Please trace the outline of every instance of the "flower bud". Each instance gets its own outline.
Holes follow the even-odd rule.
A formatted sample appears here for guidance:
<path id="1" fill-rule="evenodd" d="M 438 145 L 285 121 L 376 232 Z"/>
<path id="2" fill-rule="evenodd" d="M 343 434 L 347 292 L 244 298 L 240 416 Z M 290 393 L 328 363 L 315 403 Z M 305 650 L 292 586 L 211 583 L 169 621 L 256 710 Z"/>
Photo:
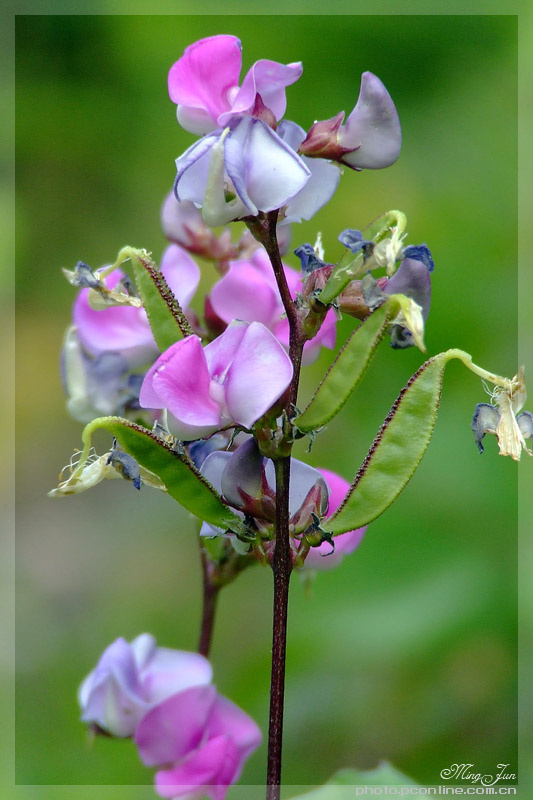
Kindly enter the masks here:
<path id="1" fill-rule="evenodd" d="M 224 261 L 238 256 L 238 248 L 232 244 L 230 230 L 224 230 L 218 238 L 205 223 L 200 212 L 193 203 L 187 200 L 179 201 L 175 197 L 174 192 L 170 192 L 164 201 L 161 212 L 161 223 L 164 234 L 171 241 L 180 245 L 190 252 L 210 260 Z"/>
<path id="2" fill-rule="evenodd" d="M 343 126 L 344 111 L 329 119 L 314 123 L 300 147 L 299 151 L 302 155 L 330 159 L 346 165 L 356 170 L 384 168 L 394 163 L 398 158 L 401 147 L 401 129 L 396 108 L 386 88 L 378 77 L 369 72 L 362 74 L 360 94 L 355 107 Z"/>

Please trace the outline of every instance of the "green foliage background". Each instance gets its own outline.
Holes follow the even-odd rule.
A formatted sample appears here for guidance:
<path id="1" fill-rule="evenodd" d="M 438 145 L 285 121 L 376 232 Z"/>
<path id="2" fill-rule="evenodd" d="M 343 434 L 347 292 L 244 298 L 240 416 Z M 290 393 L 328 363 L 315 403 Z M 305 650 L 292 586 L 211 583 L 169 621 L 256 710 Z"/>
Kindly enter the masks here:
<path id="1" fill-rule="evenodd" d="M 113 638 L 151 631 L 163 646 L 195 649 L 200 609 L 200 575 L 193 521 L 167 497 L 114 480 L 78 497 L 52 502 L 45 495 L 80 440 L 80 426 L 66 417 L 58 368 L 59 350 L 74 294 L 59 271 L 81 259 L 96 267 L 112 260 L 123 244 L 148 248 L 157 259 L 166 244 L 159 227 L 159 207 L 174 178 L 174 160 L 194 139 L 179 128 L 166 89 L 166 71 L 192 40 L 217 33 L 235 33 L 243 41 L 245 71 L 257 58 L 304 62 L 304 77 L 288 91 L 288 117 L 305 127 L 355 104 L 362 70 L 380 75 L 398 105 L 405 142 L 399 163 L 385 171 L 346 172 L 332 202 L 311 221 L 293 229 L 293 246 L 312 241 L 321 229 L 328 260 L 336 261 L 343 250 L 335 237 L 346 227 L 361 227 L 390 207 L 406 212 L 411 243 L 428 242 L 434 255 L 433 302 L 426 338 L 429 355 L 454 345 L 469 351 L 477 363 L 506 375 L 516 372 L 517 20 L 510 16 L 231 16 L 109 16 L 22 16 L 17 19 L 17 165 L 18 455 L 17 782 L 23 784 L 80 784 L 64 796 L 122 798 L 124 790 L 109 785 L 90 791 L 85 784 L 149 784 L 152 779 L 129 742 L 98 740 L 88 749 L 75 698 L 78 684 Z M 469 428 L 475 403 L 487 400 L 479 381 L 457 364 L 449 366 L 435 438 L 417 474 L 393 508 L 370 527 L 360 548 L 337 569 L 319 574 L 310 587 L 294 576 L 290 612 L 284 777 L 287 784 L 320 784 L 339 767 L 371 768 L 384 758 L 423 784 L 441 784 L 440 771 L 454 762 L 471 762 L 484 773 L 505 762 L 516 772 L 516 464 L 497 457 L 494 440 L 480 459 Z M 272 575 L 256 566 L 223 592 L 212 656 L 218 689 L 246 709 L 267 730 Z M 384 344 L 357 395 L 315 443 L 309 460 L 351 478 L 397 393 L 422 360 L 418 351 L 395 352 Z M 250 760 L 240 783 L 254 785 L 264 781 L 265 746 Z M 332 357 L 325 352 L 304 377 L 303 396 L 308 396 Z M 62 791 L 31 786 L 27 797 L 63 797 Z M 130 786 L 127 798 L 151 798 L 150 786 Z M 349 319 L 339 325 L 339 346 L 352 326 Z M 206 265 L 203 288 L 215 278 Z"/>

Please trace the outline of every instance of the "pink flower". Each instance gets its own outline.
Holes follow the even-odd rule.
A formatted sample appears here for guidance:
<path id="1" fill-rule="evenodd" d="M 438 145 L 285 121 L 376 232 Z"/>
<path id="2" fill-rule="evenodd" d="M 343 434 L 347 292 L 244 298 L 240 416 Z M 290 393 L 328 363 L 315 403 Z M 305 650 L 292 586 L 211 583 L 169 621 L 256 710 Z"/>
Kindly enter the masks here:
<path id="1" fill-rule="evenodd" d="M 158 704 L 177 693 L 183 693 L 191 687 L 209 684 L 212 677 L 212 670 L 208 661 L 198 654 L 156 647 L 154 638 L 148 634 L 141 634 L 129 644 L 120 637 L 105 650 L 95 670 L 89 674 L 80 687 L 78 695 L 83 721 L 97 725 L 114 736 L 127 737 L 132 735 L 143 716 Z"/>
<path id="2" fill-rule="evenodd" d="M 261 742 L 261 734 L 256 724 L 248 715 L 227 699 L 217 694 L 214 686 L 197 686 L 173 696 L 149 712 L 141 721 L 135 733 L 135 738 L 142 761 L 148 766 L 161 766 L 161 770 L 157 772 L 155 781 L 157 794 L 167 798 L 177 798 L 182 796 L 203 798 L 206 794 L 213 800 L 223 800 L 230 785 L 238 780 L 245 761 Z"/>
<path id="3" fill-rule="evenodd" d="M 89 303 L 89 289 L 82 289 L 79 293 L 74 305 L 73 318 L 77 334 L 85 350 L 94 356 L 111 351 L 120 353 L 126 360 L 130 368 L 138 367 L 153 359 L 158 350 L 144 309 L 130 306 L 113 306 L 100 310 L 94 310 Z M 161 271 L 178 300 L 183 309 L 187 307 L 197 287 L 200 275 L 198 266 L 185 250 L 177 245 L 171 245 L 164 252 L 161 263 Z M 122 270 L 116 270 L 106 278 L 107 288 L 114 288 L 123 276 Z"/>
<path id="4" fill-rule="evenodd" d="M 334 552 L 329 542 L 323 542 L 318 548 L 311 548 L 304 563 L 304 569 L 322 570 L 337 566 L 345 555 L 352 553 L 360 543 L 366 530 L 366 526 L 337 536 L 333 540 L 335 547 Z M 340 505 L 349 488 L 349 483 L 343 478 L 331 471 L 319 468 L 318 470 L 325 479 L 329 493 L 329 500 L 328 517 L 332 514 Z M 327 517 L 322 526 L 327 530 Z"/>
<path id="5" fill-rule="evenodd" d="M 249 428 L 278 400 L 290 383 L 292 376 L 292 365 L 286 353 L 272 334 L 261 324 L 235 321 L 216 339 L 204 348 L 198 336 L 189 336 L 171 346 L 147 372 L 140 393 L 140 406 L 155 409 L 167 408 L 174 418 L 172 425 L 173 432 L 186 441 L 207 436 L 224 427 L 239 425 Z"/>
<path id="6" fill-rule="evenodd" d="M 248 322 L 256 321 L 260 322 L 272 331 L 278 340 L 287 348 L 289 344 L 289 328 L 287 320 L 283 319 L 284 309 L 270 263 L 264 248 L 259 248 L 249 259 L 230 262 L 230 269 L 215 285 L 210 294 L 211 305 L 218 317 L 227 323 L 234 319 L 241 319 Z M 332 349 L 335 344 L 336 317 L 334 311 L 330 310 L 327 314 L 324 323 L 313 340 L 306 342 L 304 349 L 304 363 L 308 364 L 315 360 L 322 346 Z M 283 267 L 291 295 L 295 297 L 302 287 L 302 280 L 298 272 L 287 266 Z"/>
<path id="7" fill-rule="evenodd" d="M 274 115 L 277 120 L 281 119 L 286 109 L 285 87 L 297 81 L 303 72 L 301 62 L 285 65 L 269 60 L 259 60 L 250 69 L 239 88 L 239 78 L 242 64 L 241 43 L 237 37 L 229 35 L 216 35 L 198 41 L 186 48 L 183 55 L 171 68 L 168 77 L 169 98 L 178 105 L 177 112 L 178 120 L 184 129 L 192 133 L 202 135 L 224 126 L 235 116 L 248 114 L 253 110 L 258 93 L 263 103 Z"/>

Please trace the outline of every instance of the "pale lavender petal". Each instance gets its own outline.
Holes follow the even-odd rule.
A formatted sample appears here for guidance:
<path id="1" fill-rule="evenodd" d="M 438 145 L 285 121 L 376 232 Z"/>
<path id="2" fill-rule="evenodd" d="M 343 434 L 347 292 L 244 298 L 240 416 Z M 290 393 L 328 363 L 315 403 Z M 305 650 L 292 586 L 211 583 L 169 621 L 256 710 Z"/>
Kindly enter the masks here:
<path id="1" fill-rule="evenodd" d="M 214 286 L 210 294 L 211 303 L 218 316 L 228 324 L 234 319 L 239 319 L 248 322 L 258 321 L 268 326 L 276 317 L 280 302 L 279 295 L 253 264 L 247 261 L 232 262 L 229 270 Z"/>
<path id="2" fill-rule="evenodd" d="M 143 669 L 153 656 L 157 650 L 155 638 L 150 634 L 145 633 L 138 636 L 129 644 L 135 660 L 137 670 Z"/>
<path id="3" fill-rule="evenodd" d="M 226 169 L 241 200 L 249 207 L 253 206 L 262 211 L 270 211 L 281 207 L 303 188 L 310 175 L 309 170 L 295 152 L 278 137 L 272 129 L 260 120 L 248 118 L 243 118 L 232 130 L 225 143 L 226 161 Z"/>
<path id="4" fill-rule="evenodd" d="M 237 749 L 229 736 L 223 735 L 212 739 L 182 762 L 171 769 L 158 771 L 155 777 L 155 790 L 161 797 L 175 799 L 186 796 L 186 800 L 200 800 L 206 795 L 212 800 L 224 800 L 227 792 L 227 788 L 231 782 L 227 775 L 236 774 L 238 767 L 238 753 Z"/>
<path id="5" fill-rule="evenodd" d="M 207 185 L 211 153 L 211 149 L 222 135 L 218 132 L 204 137 L 194 144 L 176 160 L 177 175 L 175 185 L 176 196 L 179 201 L 190 201 L 199 206 L 203 205 L 203 200 Z"/>
<path id="6" fill-rule="evenodd" d="M 173 695 L 195 686 L 209 684 L 212 678 L 212 668 L 208 660 L 197 653 L 175 650 L 167 648 L 157 648 L 149 662 L 140 673 L 140 679 L 145 699 L 151 704 L 158 704 Z"/>
<path id="7" fill-rule="evenodd" d="M 211 232 L 207 230 L 200 211 L 191 201 L 185 200 L 180 203 L 172 190 L 166 197 L 161 210 L 161 225 L 164 233 L 167 238 L 187 248 L 196 247 L 212 236 Z"/>
<path id="8" fill-rule="evenodd" d="M 90 723 L 94 723 L 115 736 L 124 737 L 132 735 L 137 724 L 147 708 L 141 693 L 134 657 L 130 647 L 124 639 L 119 638 L 105 650 L 96 668 L 84 681 L 80 687 L 78 697 L 82 710 L 81 720 Z"/>
<path id="9" fill-rule="evenodd" d="M 231 454 L 223 472 L 221 482 L 222 493 L 229 503 L 236 507 L 243 507 L 243 498 L 241 494 L 243 491 L 252 498 L 259 498 L 262 494 L 262 482 L 264 458 L 260 453 L 256 441 L 251 437 L 242 444 Z"/>
<path id="10" fill-rule="evenodd" d="M 360 93 L 356 105 L 343 126 L 339 129 L 338 142 L 343 148 L 359 148 L 354 152 L 343 155 L 342 161 L 352 167 L 360 169 L 365 168 L 376 169 L 386 167 L 394 163 L 398 158 L 401 148 L 402 137 L 400 124 L 397 112 L 391 97 L 381 80 L 370 72 L 365 72 L 362 76 Z"/>
<path id="11" fill-rule="evenodd" d="M 226 451 L 217 451 L 210 454 L 204 461 L 200 469 L 201 473 L 218 492 L 222 494 L 222 474 L 229 461 L 233 453 Z"/>
<path id="12" fill-rule="evenodd" d="M 257 215 L 259 209 L 251 199 L 248 193 L 248 168 L 247 143 L 254 120 L 249 117 L 240 120 L 226 138 L 224 144 L 224 152 L 225 168 L 228 175 L 238 196 L 250 215 Z"/>
<path id="13" fill-rule="evenodd" d="M 204 348 L 205 359 L 210 376 L 218 382 L 222 383 L 232 362 L 236 352 L 247 330 L 248 325 L 245 322 L 233 321 L 222 334 Z"/>
<path id="14" fill-rule="evenodd" d="M 241 44 L 237 37 L 229 35 L 216 35 L 198 41 L 186 48 L 183 55 L 170 69 L 168 80 L 169 95 L 172 101 L 180 105 L 207 111 L 214 123 L 220 114 L 229 109 L 228 92 L 238 84 L 241 66 Z"/>
<path id="15" fill-rule="evenodd" d="M 220 115 L 218 119 L 218 125 L 225 126 L 233 115 L 247 113 L 253 108 L 257 94 L 259 94 L 265 106 L 273 112 L 277 120 L 281 119 L 286 110 L 286 99 L 285 88 L 298 80 L 302 73 L 303 69 L 301 62 L 293 63 L 286 65 L 273 61 L 263 59 L 258 61 L 251 67 L 231 104 L 231 112 Z"/>
<path id="16" fill-rule="evenodd" d="M 325 205 L 329 202 L 338 187 L 340 179 L 340 171 L 334 163 L 321 159 L 301 158 L 310 171 L 311 176 L 303 189 L 290 200 L 284 209 L 285 217 L 284 222 L 289 223 L 295 222 L 299 223 L 302 219 L 309 220 Z"/>
<path id="17" fill-rule="evenodd" d="M 291 478 L 289 496 L 289 510 L 291 517 L 299 510 L 309 491 L 315 484 L 318 480 L 322 480 L 322 476 L 318 470 L 304 462 L 291 458 Z M 272 489 L 275 489 L 275 474 L 273 462 L 268 458 L 265 465 L 265 471 L 268 484 Z"/>
<path id="18" fill-rule="evenodd" d="M 293 371 L 292 364 L 288 356 L 274 336 L 261 323 L 253 322 L 248 327 L 228 372 L 225 384 L 225 393 L 228 410 L 233 420 L 248 428 L 271 407 L 274 402 L 281 396 L 290 383 Z"/>
<path id="19" fill-rule="evenodd" d="M 193 687 L 172 696 L 150 710 L 141 720 L 135 732 L 135 741 L 138 747 L 140 758 L 146 766 L 165 765 L 182 759 L 199 746 L 204 736 L 206 723 L 216 697 L 216 689 L 211 685 Z"/>
<path id="20" fill-rule="evenodd" d="M 308 220 L 331 199 L 338 186 L 340 178 L 340 171 L 332 162 L 321 159 L 312 159 L 301 157 L 305 165 L 310 170 L 311 176 L 301 191 L 294 195 L 285 208 L 283 223 L 300 222 L 304 219 Z M 276 132 L 285 143 L 296 152 L 306 135 L 303 129 L 292 121 L 284 120 L 279 125 Z"/>
<path id="21" fill-rule="evenodd" d="M 161 271 L 174 295 L 183 309 L 187 308 L 198 286 L 200 278 L 200 271 L 198 266 L 189 254 L 182 248 L 175 244 L 172 244 L 164 251 L 161 262 Z"/>

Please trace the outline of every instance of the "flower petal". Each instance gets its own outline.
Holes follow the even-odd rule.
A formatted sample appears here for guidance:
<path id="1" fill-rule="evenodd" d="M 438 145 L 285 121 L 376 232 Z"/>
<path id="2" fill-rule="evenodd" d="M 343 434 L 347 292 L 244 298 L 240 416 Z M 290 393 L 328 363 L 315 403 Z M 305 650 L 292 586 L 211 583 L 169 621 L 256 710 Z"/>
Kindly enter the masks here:
<path id="1" fill-rule="evenodd" d="M 260 120 L 245 117 L 234 126 L 226 140 L 226 169 L 242 201 L 248 206 L 254 205 L 257 209 L 267 212 L 281 207 L 303 188 L 310 176 L 310 171 L 292 149 L 282 141 L 270 127 Z"/>
<path id="2" fill-rule="evenodd" d="M 238 85 L 242 59 L 241 52 L 241 43 L 237 37 L 229 35 L 217 35 L 202 39 L 187 47 L 183 55 L 170 69 L 168 80 L 169 93 L 171 100 L 179 105 L 207 111 L 215 128 L 218 115 L 229 109 L 228 91 Z M 190 132 L 199 133 L 196 129 Z"/>
<path id="3" fill-rule="evenodd" d="M 220 407 L 212 399 L 209 392 L 211 382 L 203 349 L 199 337 L 189 336 L 171 346 L 152 366 L 145 377 L 139 398 L 141 406 L 147 408 L 167 408 L 178 422 L 173 426 L 179 438 L 199 438 L 213 432 L 220 426 Z"/>
<path id="4" fill-rule="evenodd" d="M 130 367 L 140 366 L 153 357 L 157 350 L 144 309 L 130 306 L 110 306 L 101 310 L 95 310 L 88 304 L 89 289 L 82 289 L 77 296 L 73 310 L 73 319 L 80 340 L 86 350 L 93 355 L 112 350 L 119 352 L 126 358 Z M 124 275 L 122 271 L 116 270 L 106 278 L 107 287 L 113 289 Z"/>
<path id="5" fill-rule="evenodd" d="M 218 316 L 228 324 L 234 319 L 239 319 L 249 322 L 258 321 L 268 326 L 276 317 L 280 302 L 279 295 L 253 264 L 247 261 L 236 261 L 231 263 L 230 269 L 214 286 L 210 294 L 211 303 Z"/>
<path id="6" fill-rule="evenodd" d="M 402 138 L 400 123 L 395 106 L 387 89 L 378 77 L 366 71 L 362 76 L 360 93 L 356 105 L 343 126 L 339 130 L 338 141 L 341 146 L 347 148 L 357 148 L 354 152 L 343 155 L 342 161 L 352 167 L 360 169 L 365 168 L 375 169 L 387 167 L 396 161 L 400 153 Z"/>
<path id="7" fill-rule="evenodd" d="M 200 271 L 198 266 L 189 254 L 180 246 L 173 244 L 166 248 L 163 254 L 161 262 L 161 272 L 165 278 L 170 288 L 176 297 L 183 310 L 187 308 L 198 286 L 200 278 Z"/>
<path id="8" fill-rule="evenodd" d="M 204 348 L 205 357 L 210 377 L 220 383 L 224 381 L 225 377 L 248 327 L 247 323 L 235 319 L 226 329 L 222 334 Z"/>
<path id="9" fill-rule="evenodd" d="M 79 689 L 78 697 L 82 710 L 81 720 L 90 723 L 95 723 L 103 729 L 116 736 L 125 737 L 132 735 L 142 715 L 146 712 L 147 706 L 141 693 L 134 657 L 129 645 L 123 638 L 119 638 L 105 650 L 95 670 L 84 680 Z"/>
<path id="10" fill-rule="evenodd" d="M 232 419 L 247 428 L 266 412 L 283 393 L 291 381 L 293 370 L 290 359 L 274 336 L 261 323 L 253 322 L 248 327 L 233 360 L 225 382 L 225 393 L 227 406 Z"/>
<path id="11" fill-rule="evenodd" d="M 224 735 L 229 736 L 237 748 L 239 756 L 238 771 L 232 775 L 228 782 L 233 783 L 238 779 L 244 762 L 248 757 L 259 745 L 262 739 L 261 731 L 253 719 L 235 704 L 223 696 L 218 695 L 211 711 L 208 723 L 208 738 L 213 738 Z"/>
<path id="12" fill-rule="evenodd" d="M 300 222 L 304 219 L 308 220 L 331 199 L 337 188 L 340 180 L 340 172 L 337 166 L 329 161 L 322 159 L 313 159 L 302 157 L 302 160 L 311 173 L 309 179 L 301 191 L 294 195 L 285 208 L 284 223 Z M 300 126 L 293 122 L 284 119 L 279 125 L 276 132 L 280 138 L 296 152 L 305 137 L 305 132 Z"/>
<path id="13" fill-rule="evenodd" d="M 207 659 L 196 653 L 176 650 L 161 647 L 156 649 L 145 669 L 141 671 L 140 676 L 144 696 L 150 704 L 158 704 L 173 695 L 195 686 L 209 684 L 212 678 L 212 667 Z"/>
<path id="14" fill-rule="evenodd" d="M 247 113 L 253 108 L 257 94 L 259 94 L 265 106 L 274 113 L 277 120 L 281 119 L 286 110 L 286 100 L 285 87 L 292 84 L 298 80 L 302 73 L 303 69 L 301 62 L 284 65 L 278 62 L 263 59 L 256 62 L 249 70 L 231 105 L 231 111 L 222 114 L 218 119 L 218 124 L 222 126 L 226 125 L 233 115 Z"/>
<path id="15" fill-rule="evenodd" d="M 297 459 L 291 458 L 291 477 L 289 497 L 289 508 L 290 516 L 292 516 L 299 510 L 309 491 L 318 480 L 322 480 L 322 476 L 317 469 Z M 269 459 L 265 463 L 265 472 L 268 484 L 273 489 L 275 489 L 275 474 L 273 462 Z"/>
<path id="16" fill-rule="evenodd" d="M 158 794 L 165 798 L 175 798 L 184 797 L 188 800 L 197 800 L 206 795 L 213 800 L 224 800 L 231 780 L 227 779 L 228 775 L 235 774 L 237 770 L 238 754 L 237 749 L 229 736 L 223 735 L 211 739 L 182 762 L 171 769 L 158 771 L 155 778 L 155 787 Z"/>
<path id="17" fill-rule="evenodd" d="M 176 161 L 177 175 L 175 183 L 175 191 L 178 201 L 190 201 L 198 206 L 202 206 L 208 181 L 211 156 L 211 150 L 221 137 L 221 132 L 205 136 L 185 151 Z"/>
<path id="18" fill-rule="evenodd" d="M 211 684 L 191 688 L 173 695 L 150 710 L 141 720 L 135 732 L 134 738 L 139 750 L 140 758 L 146 766 L 164 765 L 182 759 L 199 746 L 204 736 L 206 723 L 216 697 L 216 690 Z"/>

